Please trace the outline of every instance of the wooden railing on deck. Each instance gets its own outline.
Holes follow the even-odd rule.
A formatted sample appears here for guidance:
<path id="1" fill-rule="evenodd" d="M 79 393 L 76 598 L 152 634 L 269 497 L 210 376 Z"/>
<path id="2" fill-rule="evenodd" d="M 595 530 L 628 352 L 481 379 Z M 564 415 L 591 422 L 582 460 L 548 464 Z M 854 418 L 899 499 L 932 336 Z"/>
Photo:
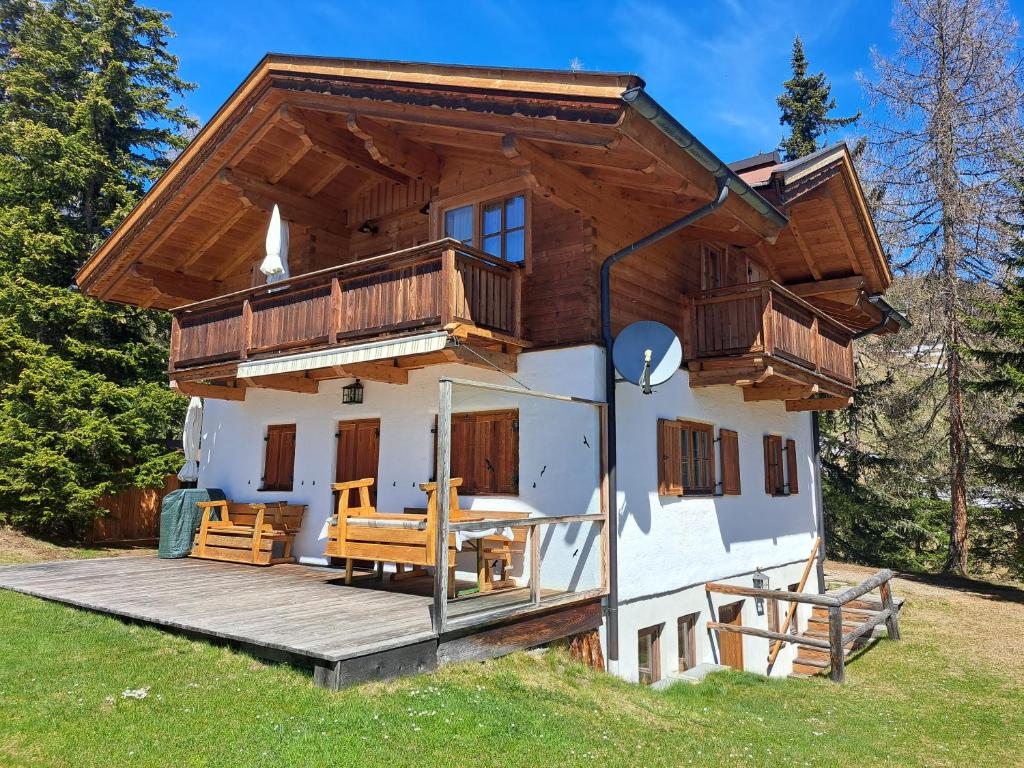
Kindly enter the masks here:
<path id="1" fill-rule="evenodd" d="M 690 318 L 692 358 L 703 359 L 757 353 L 776 356 L 797 366 L 851 385 L 855 382 L 853 356 L 852 333 L 847 329 L 810 304 L 775 282 L 768 281 L 734 286 L 707 291 L 691 299 Z"/>
<path id="2" fill-rule="evenodd" d="M 172 310 L 171 371 L 211 363 L 244 360 L 250 356 L 318 348 L 349 340 L 356 340 L 462 323 L 520 338 L 521 334 L 521 272 L 518 266 L 447 238 L 398 252 L 377 256 L 185 306 Z"/>

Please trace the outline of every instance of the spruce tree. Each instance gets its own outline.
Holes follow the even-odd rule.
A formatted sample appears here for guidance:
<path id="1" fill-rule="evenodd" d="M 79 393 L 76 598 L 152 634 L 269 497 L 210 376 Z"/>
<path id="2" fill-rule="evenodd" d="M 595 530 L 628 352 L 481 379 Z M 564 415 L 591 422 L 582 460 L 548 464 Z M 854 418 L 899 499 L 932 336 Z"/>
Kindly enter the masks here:
<path id="1" fill-rule="evenodd" d="M 860 117 L 860 113 L 849 117 L 829 117 L 829 113 L 836 108 L 835 99 L 831 97 L 831 87 L 824 72 L 808 76 L 808 64 L 800 37 L 796 36 L 793 42 L 791 64 L 793 76 L 784 83 L 784 92 L 776 100 L 781 111 L 780 124 L 790 126 L 790 134 L 781 144 L 785 159 L 792 160 L 808 155 L 819 149 L 819 139 L 832 130 L 856 123 Z"/>
<path id="2" fill-rule="evenodd" d="M 167 318 L 159 313 L 89 299 L 70 288 L 77 269 L 166 167 L 169 154 L 184 145 L 183 133 L 194 125 L 178 100 L 192 87 L 177 76 L 177 60 L 167 51 L 167 14 L 138 6 L 131 0 L 54 0 L 47 2 L 0 0 L 0 517 L 28 528 L 66 534 L 82 531 L 95 515 L 97 497 L 129 486 L 156 483 L 181 461 L 166 445 L 167 432 L 179 423 L 184 406 L 167 388 L 165 379 Z"/>

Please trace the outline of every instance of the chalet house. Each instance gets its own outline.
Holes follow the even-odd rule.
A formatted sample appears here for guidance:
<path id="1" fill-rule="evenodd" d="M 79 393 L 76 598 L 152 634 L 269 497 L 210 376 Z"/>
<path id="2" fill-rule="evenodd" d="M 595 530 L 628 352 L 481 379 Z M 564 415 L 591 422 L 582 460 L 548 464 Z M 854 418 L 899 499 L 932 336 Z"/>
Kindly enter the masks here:
<path id="1" fill-rule="evenodd" d="M 896 332 L 903 321 L 881 298 L 892 280 L 850 154 L 842 143 L 791 163 L 769 154 L 726 165 L 646 93 L 641 78 L 625 74 L 533 70 L 267 55 L 77 275 L 82 291 L 101 299 L 170 311 L 172 323 L 168 373 L 173 389 L 206 400 L 199 482 L 240 501 L 281 500 L 308 506 L 292 552 L 302 564 L 324 565 L 337 504 L 331 484 L 373 477 L 372 504 L 394 513 L 425 506 L 421 483 L 461 477 L 456 498 L 440 493 L 441 533 L 479 530 L 455 515 L 486 511 L 533 521 L 530 540 L 508 559 L 477 565 L 491 596 L 527 591 L 523 611 L 549 616 L 587 607 L 587 629 L 597 628 L 609 671 L 648 683 L 705 662 L 767 672 L 767 640 L 709 628 L 709 622 L 778 629 L 789 604 L 707 592 L 706 582 L 796 590 L 823 527 L 814 412 L 847 407 L 857 388 L 852 345 L 858 335 Z M 680 370 L 651 393 L 607 374 L 607 341 L 638 320 L 655 320 L 673 329 L 684 350 Z M 288 278 L 269 283 L 260 269 L 273 207 L 289 225 Z M 448 598 L 435 575 L 435 626 L 442 641 L 474 596 Z M 791 672 L 796 651 L 787 646 L 769 672 L 775 676 Z M 462 550 L 452 555 L 459 577 L 477 575 Z M 821 590 L 820 573 L 812 569 L 801 590 Z M 491 605 L 480 626 L 508 618 Z M 802 608 L 791 631 L 807 626 Z"/>

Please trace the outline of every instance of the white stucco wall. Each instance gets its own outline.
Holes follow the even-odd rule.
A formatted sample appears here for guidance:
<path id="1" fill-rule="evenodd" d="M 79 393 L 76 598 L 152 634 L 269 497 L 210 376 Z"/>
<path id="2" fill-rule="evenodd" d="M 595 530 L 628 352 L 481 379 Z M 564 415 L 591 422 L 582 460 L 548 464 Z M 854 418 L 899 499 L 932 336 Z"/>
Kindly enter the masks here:
<path id="1" fill-rule="evenodd" d="M 703 644 L 701 661 L 717 661 L 717 653 L 706 630 L 707 620 L 716 620 L 718 606 L 739 598 L 715 595 L 710 600 L 702 585 L 707 581 L 723 581 L 752 586 L 750 575 L 730 578 L 760 568 L 772 576 L 772 588 L 784 588 L 798 581 L 818 531 L 816 481 L 810 416 L 806 413 L 788 413 L 781 402 L 744 402 L 740 388 L 725 386 L 689 388 L 687 372 L 681 371 L 649 397 L 630 384 L 618 384 L 619 599 L 620 676 L 637 679 L 637 631 L 665 623 L 661 645 L 664 671 L 676 669 L 676 618 L 699 611 L 698 640 Z M 715 425 L 738 431 L 742 495 L 682 498 L 658 496 L 657 420 L 682 418 Z M 778 434 L 797 441 L 799 494 L 775 498 L 764 493 L 763 435 Z M 746 669 L 765 673 L 767 640 L 744 638 Z M 751 598 L 743 605 L 743 624 L 767 629 L 766 610 L 759 616 Z M 772 674 L 790 672 L 793 647 L 786 649 Z M 817 579 L 813 573 L 806 590 L 817 591 Z M 721 471 L 715 443 L 716 471 Z"/>
<path id="2" fill-rule="evenodd" d="M 707 597 L 703 582 L 736 578 L 734 583 L 751 584 L 748 573 L 759 567 L 770 573 L 774 589 L 796 582 L 818 531 L 810 417 L 805 413 L 788 413 L 780 402 L 745 403 L 738 388 L 726 386 L 691 389 L 684 370 L 647 397 L 630 384 L 618 384 L 619 631 L 620 661 L 613 671 L 636 680 L 636 634 L 639 629 L 664 623 L 661 646 L 663 671 L 675 669 L 675 622 L 679 616 L 698 611 L 702 661 L 716 661 L 718 656 L 705 625 L 723 599 Z M 385 512 L 426 505 L 418 484 L 432 477 L 433 427 L 438 401 L 438 379 L 445 376 L 512 385 L 501 373 L 451 364 L 411 372 L 407 386 L 366 381 L 363 405 L 341 405 L 341 381 L 322 382 L 317 396 L 251 388 L 244 402 L 207 400 L 199 484 L 220 488 L 237 501 L 284 500 L 309 506 L 295 549 L 302 563 L 323 564 L 327 519 L 331 516 L 338 419 L 377 418 L 381 419 L 378 508 Z M 465 509 L 516 510 L 540 514 L 596 513 L 599 509 L 597 420 L 592 408 L 455 388 L 454 411 L 512 407 L 520 408 L 520 494 L 516 497 L 463 498 Z M 657 419 L 684 418 L 738 430 L 742 496 L 679 499 L 657 495 Z M 516 378 L 531 389 L 603 401 L 603 349 L 585 346 L 521 354 Z M 547 527 L 543 536 L 544 587 L 587 589 L 597 584 L 599 561 L 598 540 L 592 525 Z M 293 491 L 260 493 L 266 426 L 277 423 L 296 423 L 297 440 Z M 762 435 L 772 433 L 797 440 L 800 493 L 786 497 L 770 497 L 764 491 Z M 746 668 L 763 673 L 768 641 L 746 638 Z M 750 598 L 743 608 L 743 624 L 767 627 L 766 610 L 758 614 Z M 793 649 L 785 650 L 773 674 L 788 673 Z M 468 572 L 473 564 L 464 557 L 459 568 Z M 815 576 L 807 589 L 817 590 Z"/>
<path id="3" fill-rule="evenodd" d="M 337 421 L 345 419 L 379 418 L 381 422 L 377 509 L 392 512 L 426 505 L 426 496 L 417 486 L 433 476 L 433 429 L 438 408 L 438 379 L 446 376 L 515 386 L 514 382 L 499 373 L 462 365 L 445 365 L 412 371 L 406 386 L 364 381 L 364 404 L 342 405 L 341 388 L 348 380 L 322 382 L 316 395 L 250 388 L 244 402 L 207 400 L 199 484 L 223 489 L 229 498 L 246 501 L 279 500 L 309 505 L 294 550 L 302 563 L 325 564 L 326 522 L 334 510 L 330 486 L 335 476 Z M 452 397 L 455 412 L 519 407 L 520 492 L 518 496 L 461 497 L 462 509 L 511 510 L 542 514 L 599 513 L 599 419 L 593 407 L 456 387 Z M 599 586 L 599 542 L 595 525 L 553 525 L 542 529 L 543 587 L 587 589 Z M 522 354 L 516 378 L 531 389 L 599 400 L 600 352 L 592 346 Z M 292 492 L 260 492 L 266 426 L 279 423 L 296 423 L 295 479 Z M 462 558 L 459 568 L 472 569 L 471 558 Z"/>

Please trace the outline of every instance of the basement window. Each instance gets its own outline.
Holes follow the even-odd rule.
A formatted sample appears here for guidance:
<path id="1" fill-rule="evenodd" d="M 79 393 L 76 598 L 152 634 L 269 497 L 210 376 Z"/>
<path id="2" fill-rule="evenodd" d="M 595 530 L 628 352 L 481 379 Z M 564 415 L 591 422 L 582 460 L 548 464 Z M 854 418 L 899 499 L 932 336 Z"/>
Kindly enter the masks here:
<path id="1" fill-rule="evenodd" d="M 644 685 L 650 685 L 661 680 L 660 659 L 660 643 L 661 625 L 641 629 L 638 633 L 638 681 Z"/>

